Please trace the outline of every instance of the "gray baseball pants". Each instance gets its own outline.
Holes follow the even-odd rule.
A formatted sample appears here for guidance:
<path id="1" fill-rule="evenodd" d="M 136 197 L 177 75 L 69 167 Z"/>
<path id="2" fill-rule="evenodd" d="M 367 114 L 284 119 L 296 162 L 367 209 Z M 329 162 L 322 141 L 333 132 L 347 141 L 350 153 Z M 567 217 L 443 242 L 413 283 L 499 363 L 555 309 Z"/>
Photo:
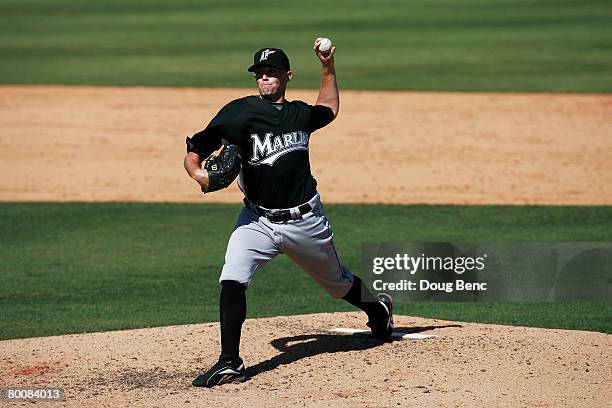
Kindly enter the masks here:
<path id="1" fill-rule="evenodd" d="M 333 242 L 333 233 L 318 193 L 308 202 L 313 209 L 299 219 L 280 222 L 272 222 L 265 217 L 258 214 L 248 202 L 242 210 L 228 244 L 224 264 L 219 281 L 237 281 L 247 286 L 251 284 L 255 274 L 279 253 L 285 254 L 302 269 L 306 272 L 333 297 L 340 298 L 347 294 L 353 284 L 353 276 L 349 269 L 341 264 Z"/>

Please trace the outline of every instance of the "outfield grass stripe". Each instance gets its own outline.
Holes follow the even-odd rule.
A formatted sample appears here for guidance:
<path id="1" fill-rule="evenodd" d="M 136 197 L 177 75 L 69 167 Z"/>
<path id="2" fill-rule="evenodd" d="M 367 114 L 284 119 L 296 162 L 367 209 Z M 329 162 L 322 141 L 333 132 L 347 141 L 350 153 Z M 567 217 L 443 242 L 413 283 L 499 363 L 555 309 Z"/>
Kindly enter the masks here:
<path id="1" fill-rule="evenodd" d="M 299 88 L 318 88 L 320 69 L 310 50 L 313 38 L 323 34 L 333 39 L 338 47 L 337 64 L 341 88 L 349 89 L 487 91 L 541 91 L 608 92 L 612 91 L 612 55 L 608 52 L 612 45 L 611 7 L 608 0 L 533 1 L 529 0 L 443 0 L 369 1 L 337 0 L 331 8 L 325 1 L 278 3 L 276 7 L 262 8 L 260 4 L 246 1 L 178 0 L 171 2 L 155 0 L 96 1 L 21 0 L 0 2 L 3 23 L 0 27 L 0 84 L 67 84 L 238 87 L 251 86 L 252 78 L 246 73 L 253 51 L 267 45 L 283 47 L 291 57 L 295 73 L 294 81 Z"/>
<path id="2" fill-rule="evenodd" d="M 126 203 L 93 204 L 71 203 L 0 203 L 0 305 L 0 339 L 213 321 L 218 321 L 218 275 L 223 262 L 226 243 L 241 206 L 218 204 L 160 204 Z M 612 241 L 612 207 L 431 206 L 421 205 L 327 205 L 328 215 L 334 227 L 337 248 L 342 261 L 354 271 L 358 272 L 361 243 L 391 241 L 456 241 L 461 242 L 524 241 Z M 510 303 L 420 303 L 397 305 L 397 313 L 445 319 L 580 329 L 612 332 L 612 302 L 583 302 L 579 303 L 514 304 Z M 330 311 L 352 311 L 352 307 L 344 302 L 333 299 L 283 255 L 259 273 L 248 293 L 250 317 L 256 317 Z"/>

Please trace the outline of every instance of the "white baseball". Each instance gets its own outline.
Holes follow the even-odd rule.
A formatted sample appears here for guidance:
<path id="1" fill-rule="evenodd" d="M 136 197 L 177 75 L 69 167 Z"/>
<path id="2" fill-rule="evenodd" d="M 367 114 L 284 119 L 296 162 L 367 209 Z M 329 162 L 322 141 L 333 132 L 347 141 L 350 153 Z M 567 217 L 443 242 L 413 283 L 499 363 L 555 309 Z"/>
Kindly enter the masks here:
<path id="1" fill-rule="evenodd" d="M 329 51 L 332 47 L 332 43 L 330 39 L 328 38 L 322 38 L 320 41 L 319 50 L 320 52 L 325 53 Z"/>

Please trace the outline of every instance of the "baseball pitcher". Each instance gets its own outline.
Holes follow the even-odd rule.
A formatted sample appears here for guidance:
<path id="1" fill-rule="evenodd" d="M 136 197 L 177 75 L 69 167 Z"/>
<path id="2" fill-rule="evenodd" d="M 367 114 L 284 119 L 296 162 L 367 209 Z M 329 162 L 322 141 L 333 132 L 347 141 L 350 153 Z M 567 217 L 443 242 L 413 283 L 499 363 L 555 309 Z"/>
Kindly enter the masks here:
<path id="1" fill-rule="evenodd" d="M 292 77 L 289 59 L 282 49 L 265 47 L 255 53 L 253 64 L 247 70 L 252 73 L 258 90 L 258 96 L 248 96 L 230 102 L 222 108 L 205 129 L 187 139 L 187 153 L 184 160 L 185 170 L 198 184 L 205 194 L 226 187 L 238 176 L 238 184 L 244 195 L 244 205 L 228 243 L 224 263 L 219 280 L 221 286 L 220 303 L 221 352 L 218 363 L 192 381 L 193 386 L 211 387 L 219 384 L 245 381 L 245 366 L 239 352 L 241 329 L 246 316 L 246 290 L 259 270 L 280 253 L 285 254 L 335 298 L 341 298 L 366 312 L 373 336 L 382 341 L 389 341 L 393 330 L 392 301 L 388 295 L 373 296 L 359 278 L 351 273 L 340 261 L 334 245 L 332 230 L 319 196 L 316 180 L 312 175 L 309 159 L 309 143 L 314 132 L 332 122 L 339 113 L 339 97 L 334 62 L 335 46 L 326 52 L 319 49 L 321 38 L 314 42 L 314 53 L 322 65 L 321 84 L 315 105 L 285 99 L 286 88 Z M 221 154 L 209 158 L 210 154 L 223 146 Z"/>

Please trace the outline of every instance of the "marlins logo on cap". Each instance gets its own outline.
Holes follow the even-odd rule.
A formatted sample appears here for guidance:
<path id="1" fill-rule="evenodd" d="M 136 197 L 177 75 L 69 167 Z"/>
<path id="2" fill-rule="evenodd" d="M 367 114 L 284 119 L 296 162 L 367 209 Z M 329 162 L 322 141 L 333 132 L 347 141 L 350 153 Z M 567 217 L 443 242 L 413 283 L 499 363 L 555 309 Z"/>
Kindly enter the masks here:
<path id="1" fill-rule="evenodd" d="M 259 62 L 261 62 L 267 59 L 269 55 L 274 53 L 277 51 L 275 50 L 265 49 L 265 50 L 261 52 L 261 56 L 259 60 Z"/>
<path id="2" fill-rule="evenodd" d="M 274 48 L 263 48 L 256 52 L 254 56 L 254 62 L 252 66 L 247 70 L 252 73 L 256 67 L 261 66 L 270 66 L 287 71 L 291 70 L 289 60 L 287 56 L 282 49 Z"/>

